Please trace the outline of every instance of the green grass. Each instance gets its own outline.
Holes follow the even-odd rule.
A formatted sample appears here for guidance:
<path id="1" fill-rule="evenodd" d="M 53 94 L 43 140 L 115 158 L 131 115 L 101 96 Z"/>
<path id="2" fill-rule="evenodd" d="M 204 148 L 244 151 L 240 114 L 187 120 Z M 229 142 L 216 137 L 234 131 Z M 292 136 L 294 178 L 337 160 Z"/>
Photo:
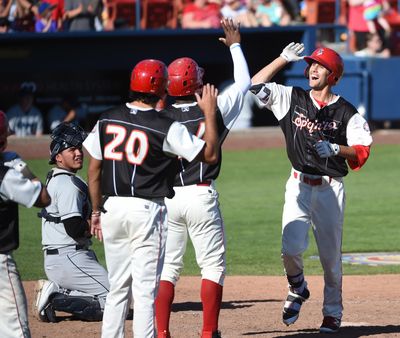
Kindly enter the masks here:
<path id="1" fill-rule="evenodd" d="M 224 151 L 224 160 L 221 174 L 217 182 L 227 241 L 227 271 L 229 275 L 282 275 L 283 271 L 280 259 L 281 216 L 285 183 L 289 174 L 290 164 L 283 149 L 250 151 Z M 344 230 L 343 252 L 400 251 L 400 196 L 399 189 L 400 145 L 377 145 L 373 147 L 370 159 L 360 172 L 352 172 L 345 178 L 346 192 L 346 206 Z M 37 209 L 20 208 L 20 223 L 21 245 L 15 255 L 23 279 L 36 279 L 44 277 L 40 238 L 40 219 L 36 217 Z M 344 274 L 400 273 L 400 266 L 374 267 L 344 264 Z M 305 268 L 307 274 L 321 274 L 322 270 L 318 261 L 308 258 L 317 254 L 314 238 L 310 232 L 310 246 L 305 255 Z M 190 243 L 186 254 L 183 275 L 199 275 L 199 270 L 195 262 L 193 249 Z M 49 167 L 44 160 L 29 161 L 30 166 L 37 175 L 44 179 Z M 97 240 L 93 240 L 95 251 L 104 265 L 104 255 L 102 246 Z M 85 177 L 85 169 L 80 174 Z"/>

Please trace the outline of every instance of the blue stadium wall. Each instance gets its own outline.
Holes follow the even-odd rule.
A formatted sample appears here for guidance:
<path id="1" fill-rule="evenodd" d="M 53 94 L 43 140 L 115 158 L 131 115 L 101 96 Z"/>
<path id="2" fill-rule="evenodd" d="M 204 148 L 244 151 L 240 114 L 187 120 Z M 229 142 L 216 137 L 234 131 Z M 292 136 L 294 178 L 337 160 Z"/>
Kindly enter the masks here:
<path id="1" fill-rule="evenodd" d="M 44 112 L 62 97 L 75 97 L 78 101 L 88 103 L 92 110 L 94 118 L 103 108 L 126 100 L 128 93 L 130 70 L 137 62 L 146 58 L 156 58 L 162 60 L 167 64 L 178 57 L 187 56 L 194 58 L 205 70 L 205 81 L 221 86 L 232 80 L 232 65 L 229 50 L 217 39 L 223 35 L 222 30 L 158 30 L 138 31 L 126 31 L 75 33 L 59 33 L 37 34 L 25 33 L 0 35 L 0 109 L 5 109 L 15 102 L 19 84 L 23 81 L 35 81 L 38 87 L 37 103 Z M 400 120 L 400 101 L 394 100 L 398 94 L 397 80 L 400 70 L 400 58 L 396 57 L 386 60 L 345 57 L 345 75 L 335 91 L 347 98 L 357 107 L 364 107 L 369 120 Z M 311 53 L 315 46 L 319 26 L 294 26 L 251 29 L 242 29 L 242 46 L 252 74 L 275 58 L 290 41 L 303 41 L 307 47 L 306 54 Z M 305 63 L 299 62 L 290 66 L 276 76 L 275 81 L 293 85 L 308 86 L 303 74 Z M 255 123 L 259 125 L 275 123 L 272 118 L 256 118 Z"/>

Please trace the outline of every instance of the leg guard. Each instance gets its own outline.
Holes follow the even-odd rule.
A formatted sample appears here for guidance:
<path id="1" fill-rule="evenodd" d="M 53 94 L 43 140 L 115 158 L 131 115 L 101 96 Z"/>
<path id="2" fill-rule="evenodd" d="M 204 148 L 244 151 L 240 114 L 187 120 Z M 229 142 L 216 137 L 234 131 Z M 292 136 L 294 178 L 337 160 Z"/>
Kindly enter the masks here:
<path id="1" fill-rule="evenodd" d="M 101 321 L 103 314 L 98 300 L 94 297 L 86 296 L 88 297 L 82 297 L 72 296 L 60 293 L 55 293 L 51 300 L 51 304 L 52 308 L 56 311 L 61 311 L 73 314 L 73 315 L 82 320 L 89 321 Z"/>

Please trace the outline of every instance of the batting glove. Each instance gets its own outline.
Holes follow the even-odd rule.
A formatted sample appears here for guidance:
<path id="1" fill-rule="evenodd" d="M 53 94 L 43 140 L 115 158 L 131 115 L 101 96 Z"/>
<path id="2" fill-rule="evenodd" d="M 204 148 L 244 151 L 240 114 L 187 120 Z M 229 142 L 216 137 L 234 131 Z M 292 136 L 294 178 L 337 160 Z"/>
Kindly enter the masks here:
<path id="1" fill-rule="evenodd" d="M 340 148 L 338 144 L 331 143 L 327 141 L 320 141 L 316 143 L 315 147 L 318 154 L 321 158 L 327 158 L 329 157 L 338 155 L 340 151 Z"/>
<path id="2" fill-rule="evenodd" d="M 294 61 L 298 61 L 303 59 L 303 57 L 299 55 L 304 51 L 304 45 L 303 43 L 299 43 L 291 42 L 290 44 L 285 47 L 280 55 L 282 57 L 289 63 Z"/>
<path id="3" fill-rule="evenodd" d="M 31 171 L 26 162 L 25 162 L 20 158 L 16 158 L 12 160 L 7 162 L 8 163 L 3 163 L 7 166 L 14 169 L 19 172 L 26 178 L 31 179 L 29 180 L 36 178 L 36 177 Z"/>

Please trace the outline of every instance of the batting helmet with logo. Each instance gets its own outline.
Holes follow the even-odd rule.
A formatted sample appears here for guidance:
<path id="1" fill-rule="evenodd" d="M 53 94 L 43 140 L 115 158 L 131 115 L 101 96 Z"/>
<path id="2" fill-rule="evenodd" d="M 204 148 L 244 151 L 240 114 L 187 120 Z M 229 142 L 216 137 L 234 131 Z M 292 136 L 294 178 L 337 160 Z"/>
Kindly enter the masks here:
<path id="1" fill-rule="evenodd" d="M 199 67 L 197 63 L 192 59 L 188 57 L 185 57 L 174 60 L 168 67 L 168 91 L 169 95 L 174 96 L 185 96 L 192 95 L 202 87 L 203 83 L 202 78 L 204 74 L 203 68 Z"/>
<path id="2" fill-rule="evenodd" d="M 78 125 L 70 123 L 63 122 L 56 127 L 52 132 L 51 137 L 52 141 L 50 145 L 50 157 L 49 164 L 54 164 L 55 162 L 56 155 L 66 149 L 71 147 L 75 147 L 80 148 L 87 135 L 85 131 Z"/>
<path id="3" fill-rule="evenodd" d="M 329 48 L 318 48 L 309 56 L 305 56 L 304 59 L 308 64 L 307 68 L 305 70 L 305 75 L 308 79 L 309 75 L 309 70 L 312 63 L 317 62 L 323 66 L 331 72 L 328 78 L 328 84 L 332 86 L 336 84 L 339 81 L 343 74 L 344 68 L 343 60 L 339 54 L 333 50 Z"/>
<path id="4" fill-rule="evenodd" d="M 130 88 L 132 91 L 144 93 L 150 93 L 155 95 L 161 98 L 166 94 L 167 80 L 168 77 L 166 65 L 161 61 L 152 59 L 141 60 L 133 69 L 131 75 Z"/>

